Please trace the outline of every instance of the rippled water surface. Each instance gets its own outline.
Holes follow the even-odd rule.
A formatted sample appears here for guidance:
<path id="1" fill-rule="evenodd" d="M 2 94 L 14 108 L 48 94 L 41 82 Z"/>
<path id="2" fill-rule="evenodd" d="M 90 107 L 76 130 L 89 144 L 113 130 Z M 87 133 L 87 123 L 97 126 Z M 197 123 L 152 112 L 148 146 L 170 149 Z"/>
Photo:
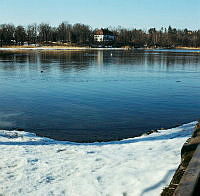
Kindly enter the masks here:
<path id="1" fill-rule="evenodd" d="M 24 52 L 0 51 L 0 129 L 5 129 L 22 128 L 27 131 L 31 131 L 41 135 L 62 140 L 79 141 L 77 142 L 104 140 L 113 140 L 132 137 L 152 129 L 173 127 L 177 125 L 195 120 L 200 118 L 200 53 L 196 53 L 179 51 L 112 51 L 82 51 L 38 52 L 40 51 Z"/>

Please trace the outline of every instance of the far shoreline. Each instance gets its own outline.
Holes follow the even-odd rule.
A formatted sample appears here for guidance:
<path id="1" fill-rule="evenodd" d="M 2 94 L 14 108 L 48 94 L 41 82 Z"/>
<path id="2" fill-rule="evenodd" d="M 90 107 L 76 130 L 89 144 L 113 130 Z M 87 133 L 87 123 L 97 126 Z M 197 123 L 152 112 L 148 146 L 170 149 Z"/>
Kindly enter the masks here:
<path id="1" fill-rule="evenodd" d="M 36 50 L 34 51 L 77 51 L 81 50 L 79 51 L 86 50 L 127 50 L 131 48 L 122 47 L 120 48 L 114 48 L 110 47 L 106 48 L 100 47 L 101 48 L 96 47 L 98 48 L 86 47 L 79 47 L 77 46 L 73 47 L 57 46 L 39 46 L 41 47 L 33 46 L 6 46 L 4 47 L 0 47 L 0 51 L 21 51 L 25 50 L 29 51 L 33 50 L 32 51 Z"/>
<path id="2" fill-rule="evenodd" d="M 200 47 L 194 48 L 196 47 L 183 47 L 165 48 L 141 48 L 127 47 L 129 46 L 123 47 L 95 47 L 93 48 L 88 46 L 84 47 L 72 46 L 65 47 L 67 46 L 2 46 L 4 47 L 0 47 L 0 51 L 38 51 L 76 51 L 93 50 L 122 50 L 120 51 L 129 50 L 142 50 L 146 51 L 153 50 L 190 50 L 193 52 L 198 52 L 199 54 Z"/>

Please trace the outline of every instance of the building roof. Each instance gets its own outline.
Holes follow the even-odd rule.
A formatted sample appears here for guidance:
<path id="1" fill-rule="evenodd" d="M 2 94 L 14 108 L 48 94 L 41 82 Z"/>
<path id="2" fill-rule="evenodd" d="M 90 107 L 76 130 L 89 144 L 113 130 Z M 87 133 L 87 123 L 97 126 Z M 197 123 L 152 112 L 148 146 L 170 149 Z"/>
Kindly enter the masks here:
<path id="1" fill-rule="evenodd" d="M 95 31 L 95 35 L 112 35 L 113 37 L 113 32 L 107 29 L 100 28 L 102 29 L 98 29 Z"/>

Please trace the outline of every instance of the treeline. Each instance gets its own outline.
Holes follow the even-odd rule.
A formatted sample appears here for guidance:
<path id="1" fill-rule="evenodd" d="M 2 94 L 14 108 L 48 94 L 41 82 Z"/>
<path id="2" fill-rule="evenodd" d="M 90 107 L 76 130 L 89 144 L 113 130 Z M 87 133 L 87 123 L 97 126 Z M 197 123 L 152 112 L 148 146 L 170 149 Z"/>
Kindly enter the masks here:
<path id="1" fill-rule="evenodd" d="M 1 24 L 0 27 L 0 44 L 1 46 L 6 45 L 24 45 L 25 42 L 30 45 L 31 44 L 49 44 L 53 42 L 67 43 L 88 44 L 92 41 L 93 37 L 92 36 L 92 29 L 87 25 L 81 24 L 77 24 L 73 25 L 66 23 L 62 23 L 57 27 L 53 27 L 48 24 L 44 23 L 38 24 L 40 25 L 34 24 L 28 25 L 27 27 L 21 26 L 15 26 L 12 24 Z"/>
<path id="2" fill-rule="evenodd" d="M 154 29 L 156 28 L 151 28 L 147 31 L 140 30 L 134 29 L 130 30 L 124 29 L 118 29 L 114 32 L 118 35 L 116 40 L 120 43 L 124 43 L 126 45 L 131 45 L 141 47 L 143 46 L 148 47 L 166 47 L 170 48 L 177 47 L 200 47 L 200 30 L 190 31 L 192 30 L 184 29 L 179 29 L 173 28 L 170 26 L 167 28 L 161 28 L 160 30 Z"/>
<path id="3" fill-rule="evenodd" d="M 85 45 L 92 46 L 103 43 L 95 43 L 94 36 L 96 29 L 92 29 L 90 26 L 78 23 L 73 25 L 64 22 L 55 27 L 45 23 L 38 24 L 33 24 L 26 26 L 15 26 L 11 24 L 0 24 L 0 46 L 10 45 L 39 44 L 43 45 L 48 44 L 48 45 L 52 44 Z M 176 47 L 180 46 L 191 47 L 200 47 L 200 30 L 177 29 L 170 26 L 167 28 L 162 28 L 158 30 L 154 28 L 152 28 L 146 31 L 139 29 L 113 28 L 108 29 L 112 31 L 115 36 L 115 40 L 111 44 L 115 46 L 123 46 L 146 47 Z"/>

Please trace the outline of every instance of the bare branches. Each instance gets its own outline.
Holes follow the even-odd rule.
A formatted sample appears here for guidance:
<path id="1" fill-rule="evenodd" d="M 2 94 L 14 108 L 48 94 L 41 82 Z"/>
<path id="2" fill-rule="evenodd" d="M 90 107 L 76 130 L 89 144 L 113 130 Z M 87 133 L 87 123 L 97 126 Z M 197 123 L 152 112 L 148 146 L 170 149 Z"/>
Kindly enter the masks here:
<path id="1" fill-rule="evenodd" d="M 24 45 L 25 43 L 29 45 L 32 44 L 48 44 L 48 45 L 53 43 L 58 44 L 68 44 L 83 45 L 91 45 L 95 44 L 94 36 L 96 29 L 92 29 L 90 26 L 78 23 L 73 25 L 66 22 L 63 22 L 56 27 L 52 27 L 50 24 L 42 23 L 38 25 L 36 24 L 31 24 L 26 27 L 22 26 L 15 26 L 11 24 L 0 24 L 0 46 L 7 45 Z M 112 43 L 112 45 L 117 46 L 151 47 L 175 47 L 179 46 L 192 47 L 200 47 L 200 30 L 192 31 L 185 29 L 177 29 L 170 26 L 167 28 L 162 28 L 158 30 L 154 28 L 151 28 L 147 31 L 139 29 L 129 29 L 118 26 L 117 28 L 111 27 L 108 29 L 115 35 L 115 39 Z"/>

